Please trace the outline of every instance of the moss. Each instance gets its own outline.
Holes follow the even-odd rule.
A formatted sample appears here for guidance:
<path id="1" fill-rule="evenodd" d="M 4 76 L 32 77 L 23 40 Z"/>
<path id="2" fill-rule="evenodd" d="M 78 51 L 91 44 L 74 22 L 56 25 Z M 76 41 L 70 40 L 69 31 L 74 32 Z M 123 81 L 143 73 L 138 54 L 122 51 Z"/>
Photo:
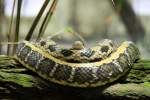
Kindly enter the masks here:
<path id="1" fill-rule="evenodd" d="M 143 84 L 127 83 L 129 84 L 116 84 L 112 86 L 111 86 L 104 91 L 105 93 L 106 94 L 120 97 L 123 96 L 128 98 L 132 98 L 136 99 L 150 97 L 150 90 L 149 83 L 145 83 L 149 85 L 147 86 L 146 84 L 146 86 Z"/>
<path id="2" fill-rule="evenodd" d="M 34 80 L 32 76 L 24 74 L 22 74 L 16 73 L 18 74 L 14 73 L 8 73 L 0 71 L 0 81 L 7 82 L 11 82 L 15 83 L 19 85 L 22 85 L 24 87 L 33 87 L 34 81 L 32 80 Z"/>
<path id="3" fill-rule="evenodd" d="M 146 70 L 150 70 L 150 60 L 149 59 L 147 60 L 140 60 L 134 64 L 133 69 L 137 69 Z"/>
<path id="4" fill-rule="evenodd" d="M 144 82 L 143 85 L 147 87 L 150 87 L 150 82 Z"/>
<path id="5" fill-rule="evenodd" d="M 102 95 L 102 96 L 109 97 L 121 98 L 125 98 L 124 100 L 126 100 L 126 98 L 132 99 L 144 100 L 148 98 L 150 98 L 150 69 L 149 71 L 150 64 L 150 60 L 141 60 L 134 64 L 134 65 L 128 75 L 122 79 L 120 83 L 117 80 L 118 84 L 114 82 L 114 85 L 112 85 L 103 90 Z M 12 83 L 14 83 L 23 87 L 27 87 L 26 89 L 36 88 L 37 90 L 35 91 L 41 91 L 41 89 L 48 89 L 48 91 L 50 87 L 53 86 L 52 84 L 48 85 L 50 84 L 46 81 L 43 81 L 42 78 L 39 77 L 32 74 L 31 73 L 33 72 L 30 72 L 26 69 L 24 67 L 20 68 L 21 64 L 20 66 L 13 58 L 10 58 L 6 56 L 0 56 L 0 82 L 2 82 L 2 84 L 6 82 L 12 86 L 11 82 Z M 0 90 L 5 91 L 3 92 L 8 92 L 6 91 L 5 90 L 5 88 L 1 87 L 0 86 Z M 26 92 L 22 90 L 21 91 L 21 92 L 25 92 L 26 95 Z M 101 95 L 101 91 L 96 93 L 100 93 Z M 6 86 L 6 90 L 7 90 L 7 86 Z M 9 93 L 9 89 L 8 87 L 8 91 Z M 19 89 L 18 91 L 20 92 Z M 123 84 L 120 84 L 121 83 Z"/>
<path id="6" fill-rule="evenodd" d="M 133 82 L 138 83 L 145 82 L 149 80 L 150 80 L 148 77 L 148 73 L 147 75 L 145 71 L 135 70 L 131 70 L 129 74 L 127 75 L 126 80 L 123 81 L 128 82 Z"/>
<path id="7" fill-rule="evenodd" d="M 0 69 L 0 71 L 4 72 L 8 72 L 15 73 L 24 72 L 28 70 L 24 68 L 12 68 L 10 69 Z"/>

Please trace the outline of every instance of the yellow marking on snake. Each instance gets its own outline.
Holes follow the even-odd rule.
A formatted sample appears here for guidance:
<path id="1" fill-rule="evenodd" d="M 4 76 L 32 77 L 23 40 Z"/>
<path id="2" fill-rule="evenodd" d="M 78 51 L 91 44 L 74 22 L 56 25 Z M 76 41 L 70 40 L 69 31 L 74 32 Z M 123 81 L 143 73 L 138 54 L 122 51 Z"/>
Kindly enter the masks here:
<path id="1" fill-rule="evenodd" d="M 60 63 L 58 64 L 63 64 L 73 67 L 79 67 L 83 66 L 83 67 L 87 65 L 90 66 L 88 65 L 93 66 L 102 65 L 106 63 L 112 62 L 113 59 L 117 59 L 119 56 L 119 54 L 124 53 L 125 49 L 129 46 L 129 44 L 125 42 L 118 48 L 116 52 L 112 54 L 109 58 L 107 58 L 104 60 L 98 62 L 84 63 L 71 63 L 60 60 L 52 56 L 46 52 L 43 52 L 44 49 L 42 48 L 38 48 L 36 47 L 32 44 L 27 41 L 24 41 L 24 43 L 28 46 L 32 48 L 32 50 L 39 52 L 39 53 L 43 54 L 43 56 L 48 58 L 54 61 L 55 62 Z"/>
<path id="2" fill-rule="evenodd" d="M 112 62 L 114 61 L 112 60 L 117 60 L 120 56 L 120 54 L 124 54 L 124 53 L 126 50 L 130 45 L 130 43 L 128 42 L 121 43 L 123 44 L 117 48 L 116 52 L 115 52 L 109 57 L 101 61 L 96 62 L 84 63 L 74 63 L 63 61 L 52 56 L 42 48 L 39 48 L 35 46 L 29 42 L 28 41 L 24 41 L 25 45 L 29 47 L 31 47 L 32 50 L 37 52 L 41 54 L 45 57 L 57 63 L 57 64 L 66 65 L 70 67 L 76 68 L 81 67 L 87 67 L 87 66 L 92 68 L 102 66 L 104 64 L 108 64 Z M 125 74 L 126 74 L 127 71 L 129 71 L 129 68 L 125 70 L 120 74 L 119 74 L 115 77 L 113 77 L 106 81 L 107 80 L 103 81 L 98 81 L 95 83 L 91 83 L 91 84 L 87 82 L 80 84 L 77 82 L 70 83 L 64 80 L 56 80 L 58 79 L 48 77 L 40 72 L 38 72 L 34 69 L 36 68 L 31 67 L 28 65 L 23 62 L 25 61 L 21 61 L 20 58 L 16 57 L 19 61 L 21 63 L 26 67 L 31 70 L 37 73 L 42 77 L 49 80 L 50 81 L 54 83 L 57 83 L 61 85 L 76 87 L 83 87 L 81 88 L 94 87 L 101 86 L 114 81 L 116 80 Z M 138 58 L 134 59 L 135 60 Z"/>

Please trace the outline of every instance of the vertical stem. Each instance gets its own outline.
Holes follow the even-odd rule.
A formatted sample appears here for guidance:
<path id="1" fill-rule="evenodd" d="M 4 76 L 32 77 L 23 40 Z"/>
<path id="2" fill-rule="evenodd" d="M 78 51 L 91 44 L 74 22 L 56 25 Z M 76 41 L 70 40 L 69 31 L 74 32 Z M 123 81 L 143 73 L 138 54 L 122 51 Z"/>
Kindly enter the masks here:
<path id="1" fill-rule="evenodd" d="M 18 42 L 19 40 L 19 36 L 20 22 L 20 16 L 21 12 L 22 0 L 18 0 L 17 7 L 17 17 L 16 21 L 15 34 L 14 42 Z M 14 53 L 15 53 L 17 45 L 14 45 L 13 52 Z"/>
<path id="2" fill-rule="evenodd" d="M 37 40 L 41 38 L 44 34 L 48 24 L 48 21 L 49 23 L 51 19 L 54 12 L 55 11 L 58 0 L 54 0 L 52 3 L 52 4 L 47 12 L 47 13 L 40 28 L 39 33 L 37 39 Z"/>
<path id="3" fill-rule="evenodd" d="M 3 23 L 4 15 L 4 8 L 5 4 L 4 6 L 4 0 L 0 0 L 0 55 L 2 52 L 2 44 L 1 46 L 2 38 L 3 37 L 2 34 L 3 30 L 2 32 L 3 27 Z"/>
<path id="4" fill-rule="evenodd" d="M 37 26 L 38 23 L 46 8 L 50 0 L 45 0 L 44 4 L 43 5 L 35 19 L 26 37 L 25 36 L 25 40 L 29 41 L 31 38 L 36 26 Z"/>
<path id="5" fill-rule="evenodd" d="M 9 43 L 11 41 L 11 37 L 12 29 L 12 25 L 14 17 L 14 13 L 15 9 L 16 0 L 14 0 L 13 5 L 11 16 L 9 28 L 7 35 L 8 41 Z M 7 55 L 9 55 L 10 51 L 10 44 L 8 44 L 7 49 Z"/>

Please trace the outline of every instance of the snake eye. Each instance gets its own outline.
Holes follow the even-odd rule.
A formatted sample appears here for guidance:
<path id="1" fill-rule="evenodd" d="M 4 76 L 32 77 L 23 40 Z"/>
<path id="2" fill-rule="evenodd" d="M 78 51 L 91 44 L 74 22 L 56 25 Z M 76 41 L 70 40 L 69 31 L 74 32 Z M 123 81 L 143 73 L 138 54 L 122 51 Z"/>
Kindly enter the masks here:
<path id="1" fill-rule="evenodd" d="M 104 46 L 101 48 L 101 52 L 108 52 L 109 48 L 108 46 Z"/>
<path id="2" fill-rule="evenodd" d="M 62 51 L 61 49 L 61 54 L 66 57 L 70 56 L 74 53 L 70 50 L 64 49 Z"/>

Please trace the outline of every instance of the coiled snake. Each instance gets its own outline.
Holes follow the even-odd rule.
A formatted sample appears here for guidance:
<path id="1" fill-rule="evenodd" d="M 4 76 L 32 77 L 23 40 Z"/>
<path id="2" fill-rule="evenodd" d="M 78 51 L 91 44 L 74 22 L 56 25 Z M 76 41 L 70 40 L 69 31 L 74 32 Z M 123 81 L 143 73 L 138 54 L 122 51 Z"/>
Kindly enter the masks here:
<path id="1" fill-rule="evenodd" d="M 96 87 L 105 85 L 108 83 L 113 82 L 121 77 L 127 73 L 130 69 L 134 62 L 138 59 L 139 59 L 140 54 L 138 49 L 133 42 L 127 41 L 123 42 L 120 46 L 116 47 L 114 47 L 113 41 L 109 40 L 105 40 L 101 42 L 96 46 L 89 48 L 84 47 L 81 42 L 75 42 L 72 48 L 65 48 L 60 45 L 57 44 L 53 41 L 50 42 L 42 40 L 38 42 L 34 42 L 24 41 L 19 43 L 16 53 L 16 57 L 24 66 L 40 75 L 42 77 L 50 81 L 51 82 L 56 83 L 62 85 L 74 87 L 80 87 L 84 88 L 91 87 Z"/>

